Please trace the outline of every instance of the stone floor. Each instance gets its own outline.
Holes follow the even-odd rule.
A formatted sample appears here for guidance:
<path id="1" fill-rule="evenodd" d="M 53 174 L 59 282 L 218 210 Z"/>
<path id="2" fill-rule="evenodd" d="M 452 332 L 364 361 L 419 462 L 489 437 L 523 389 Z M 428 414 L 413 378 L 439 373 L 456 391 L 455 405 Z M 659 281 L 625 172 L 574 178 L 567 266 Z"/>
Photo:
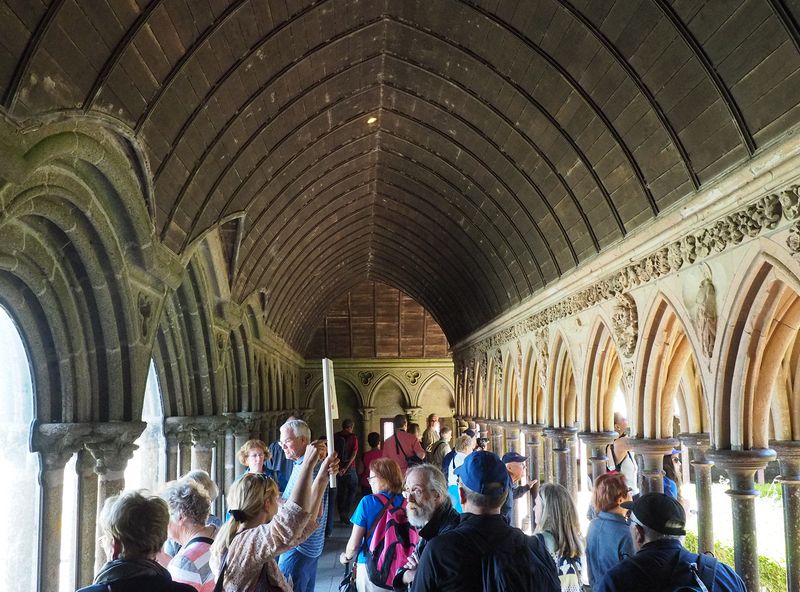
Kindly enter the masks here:
<path id="1" fill-rule="evenodd" d="M 331 535 L 326 541 L 323 553 L 319 560 L 315 592 L 336 592 L 344 574 L 344 567 L 339 563 L 338 558 L 340 554 L 344 549 L 352 528 L 350 526 L 335 526 Z"/>

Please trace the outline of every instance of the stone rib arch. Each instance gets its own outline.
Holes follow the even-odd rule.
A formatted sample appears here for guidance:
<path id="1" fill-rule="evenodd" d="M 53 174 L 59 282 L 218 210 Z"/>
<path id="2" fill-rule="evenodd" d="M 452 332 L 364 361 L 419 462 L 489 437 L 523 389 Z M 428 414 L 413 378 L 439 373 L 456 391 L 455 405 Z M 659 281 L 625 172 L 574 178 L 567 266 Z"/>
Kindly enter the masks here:
<path id="1" fill-rule="evenodd" d="M 530 342 L 526 346 L 523 362 L 523 384 L 524 392 L 523 411 L 522 422 L 530 424 L 544 424 L 546 421 L 546 399 L 541 381 L 540 362 L 536 351 Z"/>
<path id="2" fill-rule="evenodd" d="M 505 421 L 514 422 L 518 421 L 522 414 L 521 406 L 522 404 L 522 397 L 520 392 L 514 353 L 507 351 L 504 356 L 503 384 L 502 401 L 504 401 L 503 411 L 501 419 Z"/>
<path id="3" fill-rule="evenodd" d="M 572 352 L 566 339 L 560 331 L 556 335 L 551 352 L 548 377 L 549 391 L 547 398 L 550 404 L 547 414 L 548 424 L 554 427 L 571 427 L 578 421 L 579 397 L 577 382 L 574 369 Z"/>
<path id="4" fill-rule="evenodd" d="M 323 394 L 323 379 L 321 375 L 311 382 L 307 390 L 308 394 L 304 401 L 304 408 L 314 408 L 314 401 Z M 345 383 L 359 398 L 358 405 L 362 407 L 366 406 L 364 393 L 357 383 L 345 375 L 335 375 L 335 381 Z"/>
<path id="5" fill-rule="evenodd" d="M 608 319 L 601 317 L 597 318 L 591 333 L 584 372 L 585 395 L 581 407 L 581 424 L 587 432 L 609 432 L 614 430 L 613 413 L 614 393 L 622 380 L 623 370 L 619 354 L 608 326 Z"/>
<path id="6" fill-rule="evenodd" d="M 791 423 L 793 408 L 800 406 L 794 393 L 789 399 L 790 417 L 772 414 L 772 401 L 786 356 L 790 355 L 800 329 L 800 283 L 795 264 L 788 266 L 768 252 L 761 252 L 752 260 L 737 285 L 742 286 L 731 299 L 730 313 L 732 321 L 724 327 L 720 352 L 720 361 L 716 377 L 716 390 L 718 394 L 714 407 L 716 447 L 742 450 L 768 448 L 770 419 L 777 422 L 774 431 L 787 434 L 787 420 L 793 435 L 797 431 Z"/>
<path id="7" fill-rule="evenodd" d="M 420 383 L 416 400 L 416 406 L 420 407 L 424 407 L 424 399 L 426 392 L 432 384 L 440 382 L 445 386 L 451 398 L 452 403 L 455 404 L 455 391 L 452 382 L 448 381 L 446 377 L 439 372 L 434 372 Z"/>
<path id="8" fill-rule="evenodd" d="M 386 373 L 375 381 L 373 385 L 370 389 L 366 397 L 366 402 L 365 406 L 373 407 L 376 406 L 376 395 L 381 387 L 385 384 L 391 383 L 398 387 L 401 393 L 404 406 L 408 408 L 412 407 L 412 398 L 410 393 L 406 387 L 394 376 L 388 373 Z"/>
<path id="9" fill-rule="evenodd" d="M 10 124 L 7 118 L 0 126 L 0 140 L 9 147 L 0 166 L 0 203 L 4 204 L 0 228 L 5 246 L 0 252 L 0 273 L 4 303 L 17 324 L 29 353 L 36 383 L 37 413 L 41 422 L 122 421 L 140 418 L 154 325 L 166 286 L 155 274 L 166 277 L 173 262 L 152 240 L 153 226 L 147 207 L 148 186 L 141 173 L 147 167 L 129 139 L 98 120 L 78 121 L 60 112 L 27 127 Z"/>
<path id="10" fill-rule="evenodd" d="M 638 437 L 657 438 L 668 438 L 673 436 L 673 404 L 680 388 L 682 378 L 687 371 L 687 364 L 693 364 L 697 369 L 697 355 L 693 344 L 689 338 L 685 323 L 671 300 L 660 292 L 654 300 L 647 319 L 640 329 L 640 342 L 637 348 L 637 374 L 634 380 L 632 427 Z M 694 426 L 699 432 L 701 427 L 708 429 L 709 421 L 703 419 L 703 410 L 707 408 L 705 401 L 705 388 L 698 393 L 683 397 L 689 425 Z"/>

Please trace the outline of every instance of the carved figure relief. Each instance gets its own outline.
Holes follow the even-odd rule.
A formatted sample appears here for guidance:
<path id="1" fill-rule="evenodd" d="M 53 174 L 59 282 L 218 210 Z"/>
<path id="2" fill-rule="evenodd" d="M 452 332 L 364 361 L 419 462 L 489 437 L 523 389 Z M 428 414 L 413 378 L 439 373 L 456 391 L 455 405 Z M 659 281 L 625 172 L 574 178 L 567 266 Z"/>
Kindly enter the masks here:
<path id="1" fill-rule="evenodd" d="M 142 292 L 140 292 L 138 296 L 138 308 L 141 319 L 140 329 L 142 337 L 148 337 L 150 323 L 153 311 L 152 308 L 152 300 L 149 296 Z"/>
<path id="2" fill-rule="evenodd" d="M 710 277 L 706 277 L 700 284 L 695 301 L 694 324 L 699 336 L 703 353 L 706 357 L 710 358 L 713 352 L 716 337 L 717 323 L 716 291 Z"/>
<path id="3" fill-rule="evenodd" d="M 621 294 L 617 296 L 617 302 L 613 310 L 612 317 L 612 328 L 617 346 L 624 357 L 629 358 L 632 356 L 635 350 L 638 338 L 638 313 L 635 301 L 630 294 Z"/>
<path id="4" fill-rule="evenodd" d="M 549 354 L 548 350 L 549 334 L 546 328 L 539 331 L 535 334 L 535 342 L 538 355 L 537 362 L 540 384 L 542 389 L 546 389 L 547 373 L 547 369 L 549 361 Z"/>

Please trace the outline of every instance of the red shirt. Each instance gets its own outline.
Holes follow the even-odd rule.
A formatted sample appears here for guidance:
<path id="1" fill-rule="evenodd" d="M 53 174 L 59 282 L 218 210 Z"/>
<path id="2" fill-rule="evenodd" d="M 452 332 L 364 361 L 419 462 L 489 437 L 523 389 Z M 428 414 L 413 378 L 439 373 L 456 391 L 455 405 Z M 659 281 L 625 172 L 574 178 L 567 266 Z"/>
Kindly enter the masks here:
<path id="1" fill-rule="evenodd" d="M 423 460 L 425 456 L 425 452 L 416 436 L 400 429 L 393 435 L 386 439 L 383 444 L 383 456 L 387 458 L 391 458 L 395 460 L 404 474 L 407 469 L 408 465 L 405 457 L 414 454 Z"/>
<path id="2" fill-rule="evenodd" d="M 383 450 L 377 448 L 364 453 L 362 460 L 364 466 L 363 471 L 360 476 L 361 485 L 366 488 L 371 488 L 368 480 L 369 474 L 369 468 L 372 461 L 383 456 Z"/>

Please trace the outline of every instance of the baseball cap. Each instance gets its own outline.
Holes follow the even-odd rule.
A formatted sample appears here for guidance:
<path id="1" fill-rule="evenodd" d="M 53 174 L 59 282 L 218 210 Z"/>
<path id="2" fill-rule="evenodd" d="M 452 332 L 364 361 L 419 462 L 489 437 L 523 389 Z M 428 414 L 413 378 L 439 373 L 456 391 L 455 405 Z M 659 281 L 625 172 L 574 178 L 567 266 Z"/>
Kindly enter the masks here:
<path id="1" fill-rule="evenodd" d="M 517 462 L 523 462 L 527 460 L 527 457 L 521 455 L 516 452 L 512 451 L 505 454 L 502 458 L 502 463 Z"/>
<path id="2" fill-rule="evenodd" d="M 648 493 L 631 502 L 623 502 L 621 506 L 631 511 L 633 521 L 666 535 L 685 535 L 686 516 L 683 507 L 673 498 L 662 493 Z"/>
<path id="3" fill-rule="evenodd" d="M 476 451 L 467 456 L 463 464 L 455 469 L 455 474 L 459 476 L 464 486 L 474 492 L 494 497 L 498 497 L 505 492 L 508 476 L 505 465 L 496 454 L 486 451 Z M 497 487 L 498 482 L 502 487 Z"/>
<path id="4" fill-rule="evenodd" d="M 476 434 L 475 431 L 470 428 L 467 428 L 463 433 L 471 437 L 475 437 Z"/>

